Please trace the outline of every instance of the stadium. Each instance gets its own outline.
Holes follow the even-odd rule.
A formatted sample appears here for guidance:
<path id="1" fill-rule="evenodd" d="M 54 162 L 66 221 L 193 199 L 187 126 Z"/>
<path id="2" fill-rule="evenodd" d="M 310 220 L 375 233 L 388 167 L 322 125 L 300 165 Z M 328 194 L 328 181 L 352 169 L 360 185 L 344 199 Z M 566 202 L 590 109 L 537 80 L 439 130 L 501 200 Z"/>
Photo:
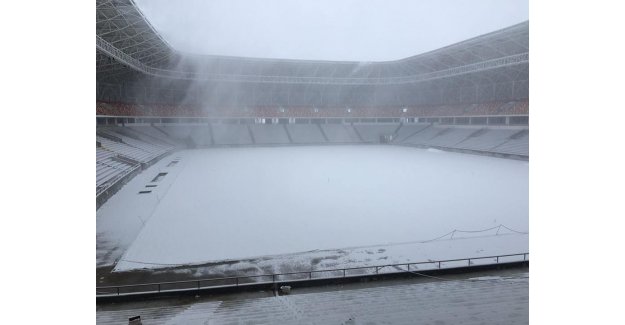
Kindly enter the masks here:
<path id="1" fill-rule="evenodd" d="M 408 58 L 383 62 L 320 61 L 187 54 L 176 50 L 158 33 L 133 0 L 98 0 L 96 7 L 96 274 L 97 320 L 103 324 L 129 324 L 136 315 L 146 324 L 307 323 L 333 324 L 422 323 L 527 323 L 529 270 L 528 176 L 529 162 L 529 25 L 527 21 Z"/>

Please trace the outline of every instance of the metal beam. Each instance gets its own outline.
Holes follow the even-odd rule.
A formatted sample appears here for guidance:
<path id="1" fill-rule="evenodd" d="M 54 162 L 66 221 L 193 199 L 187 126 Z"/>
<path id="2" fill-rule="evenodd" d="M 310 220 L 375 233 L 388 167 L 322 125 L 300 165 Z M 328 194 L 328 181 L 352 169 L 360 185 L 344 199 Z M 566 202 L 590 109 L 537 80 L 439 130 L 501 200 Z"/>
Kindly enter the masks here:
<path id="1" fill-rule="evenodd" d="M 343 85 L 386 85 L 415 83 L 445 78 L 499 68 L 522 64 L 529 62 L 529 53 L 527 52 L 451 68 L 432 72 L 402 77 L 349 78 L 307 77 L 274 76 L 260 75 L 206 74 L 187 71 L 160 69 L 149 67 L 96 35 L 96 48 L 114 58 L 121 63 L 140 72 L 158 77 L 202 81 L 212 81 L 246 83 L 302 84 Z"/>

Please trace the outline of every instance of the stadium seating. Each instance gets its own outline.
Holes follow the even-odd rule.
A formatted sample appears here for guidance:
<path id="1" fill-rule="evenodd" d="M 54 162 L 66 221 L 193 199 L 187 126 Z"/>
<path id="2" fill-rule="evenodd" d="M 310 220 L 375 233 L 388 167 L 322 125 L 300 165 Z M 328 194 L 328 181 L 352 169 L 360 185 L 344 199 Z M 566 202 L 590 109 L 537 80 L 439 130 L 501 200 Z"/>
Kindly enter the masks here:
<path id="1" fill-rule="evenodd" d="M 403 141 L 419 132 L 423 131 L 426 128 L 430 127 L 432 125 L 428 123 L 418 123 L 416 124 L 403 124 L 397 132 L 396 131 L 395 140 L 397 142 L 403 142 Z"/>
<path id="2" fill-rule="evenodd" d="M 463 149 L 505 154 L 510 154 L 522 156 L 529 156 L 529 144 L 528 129 L 494 128 L 484 128 L 449 126 L 432 125 L 424 127 L 422 123 L 420 126 L 412 126 L 411 129 L 416 130 L 415 133 L 404 138 L 398 137 L 394 143 L 412 145 L 428 146 L 457 149 Z M 402 131 L 403 134 L 408 133 L 408 131 Z"/>
<path id="3" fill-rule="evenodd" d="M 459 148 L 483 151 L 488 151 L 501 144 L 507 140 L 511 136 L 519 130 L 513 129 L 488 129 L 484 128 L 478 130 L 472 134 L 463 141 L 456 144 L 455 147 Z"/>
<path id="4" fill-rule="evenodd" d="M 380 136 L 387 135 L 393 135 L 400 125 L 398 124 L 390 124 L 383 123 L 379 124 L 357 124 L 353 126 L 363 140 L 364 142 L 373 143 L 380 143 Z"/>
<path id="5" fill-rule="evenodd" d="M 490 149 L 491 151 L 510 154 L 521 155 L 529 155 L 529 134 L 528 130 L 522 130 L 512 135 L 504 142 L 497 146 Z"/>
<path id="6" fill-rule="evenodd" d="M 437 128 L 442 130 L 435 136 L 430 139 L 427 143 L 428 145 L 446 147 L 454 147 L 457 143 L 462 141 L 467 138 L 471 134 L 475 132 L 475 129 L 467 128 L 461 128 L 453 127 L 451 128 Z"/>
<path id="7" fill-rule="evenodd" d="M 117 154 L 102 147 L 96 147 L 96 193 L 99 194 L 105 190 L 118 180 L 130 172 L 139 167 L 139 165 L 128 160 L 120 159 Z"/>
<path id="8" fill-rule="evenodd" d="M 147 142 L 144 140 L 140 140 L 136 135 L 131 132 L 126 128 L 120 128 L 113 132 L 109 131 L 103 131 L 118 137 L 125 143 L 129 145 L 157 155 L 161 154 L 167 150 L 168 146 L 161 145 L 153 142 Z"/>
<path id="9" fill-rule="evenodd" d="M 520 101 L 514 102 L 514 105 L 509 109 L 508 113 L 511 114 L 518 114 L 522 115 L 525 114 L 529 114 L 529 105 L 528 100 L 524 100 Z"/>
<path id="10" fill-rule="evenodd" d="M 488 115 L 492 116 L 501 115 L 519 115 L 528 114 L 528 99 L 506 102 L 497 101 L 484 103 L 473 103 L 400 107 L 355 107 L 348 109 L 344 107 L 326 107 L 322 108 L 308 107 L 218 107 L 207 108 L 188 106 L 157 104 L 142 104 L 114 103 L 96 102 L 96 114 L 106 116 L 149 117 L 243 117 L 286 118 L 290 117 L 309 118 L 337 117 L 346 118 L 352 117 L 357 118 L 367 118 L 376 117 L 383 118 L 412 117 L 477 116 Z"/>
<path id="11" fill-rule="evenodd" d="M 98 136 L 97 139 L 102 145 L 105 149 L 110 150 L 119 154 L 125 156 L 134 160 L 138 162 L 148 162 L 154 156 L 149 152 L 145 151 L 141 149 L 130 146 L 121 142 L 117 142 L 103 137 Z"/>
<path id="12" fill-rule="evenodd" d="M 103 193 L 117 182 L 132 172 L 141 168 L 142 164 L 148 165 L 156 161 L 163 155 L 173 150 L 174 146 L 163 140 L 158 139 L 145 134 L 140 134 L 136 129 L 130 128 L 97 128 L 96 140 L 98 144 L 96 148 L 96 195 Z"/>
<path id="13" fill-rule="evenodd" d="M 330 143 L 357 143 L 362 142 L 362 140 L 355 130 L 352 125 L 334 124 L 321 124 L 320 127 Z"/>
<path id="14" fill-rule="evenodd" d="M 249 126 L 254 139 L 256 144 L 290 144 L 291 142 L 288 135 L 284 125 L 276 124 L 265 125 L 261 124 L 257 124 Z"/>
<path id="15" fill-rule="evenodd" d="M 441 132 L 441 127 L 431 126 L 423 129 L 423 130 L 408 137 L 403 140 L 402 143 L 411 144 L 427 144 L 430 139 L 434 137 Z"/>
<path id="16" fill-rule="evenodd" d="M 249 145 L 254 144 L 252 137 L 247 125 L 232 125 L 216 124 L 212 126 L 214 141 L 214 143 L 218 145 Z"/>
<path id="17" fill-rule="evenodd" d="M 167 133 L 170 138 L 179 139 L 185 139 L 191 136 L 191 132 L 195 126 L 187 125 L 169 124 L 171 125 L 165 125 L 159 126 L 159 130 L 160 129 L 166 133 Z M 156 131 L 159 132 L 161 131 Z"/>
<path id="18" fill-rule="evenodd" d="M 129 125 L 123 130 L 130 130 L 135 131 L 135 133 L 138 137 L 147 142 L 155 142 L 167 146 L 174 146 L 177 144 L 168 133 L 164 131 L 164 127 L 158 127 L 146 125 Z"/>
<path id="19" fill-rule="evenodd" d="M 326 143 L 327 141 L 324 137 L 319 125 L 313 124 L 287 124 L 286 127 L 289 134 L 293 143 L 298 144 Z"/>
<path id="20" fill-rule="evenodd" d="M 190 132 L 189 136 L 194 142 L 198 146 L 209 146 L 213 144 L 213 140 L 211 135 L 211 131 L 208 125 L 197 125 L 193 126 L 190 126 Z"/>

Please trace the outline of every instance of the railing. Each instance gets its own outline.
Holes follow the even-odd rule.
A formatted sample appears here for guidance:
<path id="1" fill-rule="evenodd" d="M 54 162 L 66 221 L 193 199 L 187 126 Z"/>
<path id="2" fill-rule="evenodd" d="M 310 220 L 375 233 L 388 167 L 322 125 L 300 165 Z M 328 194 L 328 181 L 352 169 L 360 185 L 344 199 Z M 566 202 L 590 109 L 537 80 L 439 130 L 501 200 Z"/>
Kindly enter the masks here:
<path id="1" fill-rule="evenodd" d="M 253 120 L 260 117 L 267 119 L 273 118 L 284 119 L 288 118 L 301 119 L 350 119 L 382 119 L 395 118 L 397 119 L 404 118 L 488 118 L 523 117 L 529 117 L 528 113 L 516 113 L 514 114 L 482 114 L 460 115 L 423 115 L 415 114 L 408 116 L 351 116 L 347 115 L 343 116 L 293 116 L 287 117 L 280 115 L 276 115 L 266 116 L 262 114 L 258 114 L 242 116 L 231 115 L 227 116 L 193 116 L 177 115 L 171 116 L 149 115 L 106 115 L 96 114 L 96 118 L 131 119 L 161 119 L 172 120 L 176 119 L 181 120 L 180 123 L 187 123 L 183 120 L 202 120 L 197 123 L 214 122 L 231 119 L 242 119 Z M 124 121 L 124 123 L 130 124 L 139 122 Z M 375 123 L 397 123 L 395 122 L 372 122 Z M 147 125 L 149 122 L 140 122 Z"/>
<path id="2" fill-rule="evenodd" d="M 95 196 L 97 197 L 101 194 L 105 192 L 110 188 L 112 187 L 131 173 L 135 172 L 137 169 L 141 168 L 141 164 L 135 164 L 137 165 L 133 165 L 128 169 L 123 171 L 119 174 L 96 187 L 96 191 Z"/>
<path id="3" fill-rule="evenodd" d="M 128 175 L 134 172 L 142 166 L 139 164 L 135 164 L 137 165 L 134 165 L 130 168 L 126 170 L 121 172 L 121 173 L 109 180 L 108 180 L 99 186 L 96 186 L 96 197 L 105 192 L 110 188 L 114 186 L 117 183 L 122 180 Z"/>
<path id="4" fill-rule="evenodd" d="M 529 253 L 514 254 L 456 259 L 417 262 L 371 266 L 356 267 L 325 270 L 315 270 L 284 273 L 268 274 L 193 280 L 151 283 L 114 286 L 96 287 L 96 297 L 136 295 L 152 293 L 195 291 L 203 289 L 235 287 L 241 287 L 250 285 L 283 283 L 295 281 L 337 279 L 378 274 L 414 273 L 421 271 L 491 265 L 515 262 L 529 261 Z"/>

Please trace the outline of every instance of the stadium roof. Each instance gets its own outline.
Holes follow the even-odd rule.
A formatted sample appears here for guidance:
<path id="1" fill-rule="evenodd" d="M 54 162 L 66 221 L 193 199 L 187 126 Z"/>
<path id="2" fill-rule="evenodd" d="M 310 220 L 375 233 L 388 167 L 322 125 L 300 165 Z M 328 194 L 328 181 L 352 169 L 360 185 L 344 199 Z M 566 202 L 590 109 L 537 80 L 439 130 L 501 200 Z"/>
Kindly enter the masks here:
<path id="1" fill-rule="evenodd" d="M 261 58 L 373 62 L 397 60 L 423 53 L 522 22 L 528 19 L 527 0 L 513 0 L 503 1 L 479 0 L 467 2 L 454 0 L 422 1 L 406 0 L 372 0 L 365 2 L 354 0 L 207 0 L 134 0 L 140 10 L 160 34 L 175 49 L 182 52 L 199 54 Z"/>
<path id="2" fill-rule="evenodd" d="M 484 71 L 500 71 L 504 74 L 496 79 L 511 80 L 510 72 L 520 74 L 520 79 L 527 79 L 529 55 L 529 21 L 429 52 L 400 60 L 383 62 L 321 61 L 266 59 L 184 54 L 175 50 L 156 31 L 137 7 L 133 0 L 97 0 L 96 43 L 97 77 L 99 82 L 115 83 L 138 74 L 150 75 L 154 77 L 190 80 L 225 82 L 337 85 L 387 85 L 408 84 L 464 75 Z M 500 69 L 509 67 L 513 69 Z"/>

